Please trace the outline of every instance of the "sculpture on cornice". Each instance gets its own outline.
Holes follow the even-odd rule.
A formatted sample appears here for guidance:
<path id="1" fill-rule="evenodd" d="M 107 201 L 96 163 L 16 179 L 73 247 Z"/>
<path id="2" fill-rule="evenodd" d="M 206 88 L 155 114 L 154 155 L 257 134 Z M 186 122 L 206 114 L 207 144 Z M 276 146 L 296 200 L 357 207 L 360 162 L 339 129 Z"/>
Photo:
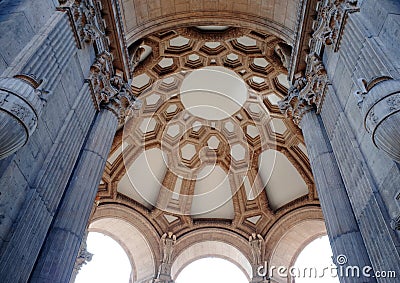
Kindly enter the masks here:
<path id="1" fill-rule="evenodd" d="M 58 9 L 62 11 L 66 11 L 70 14 L 70 18 L 72 19 L 73 26 L 79 49 L 84 42 L 91 42 L 97 39 L 101 36 L 104 36 L 104 33 L 102 32 L 101 21 L 98 17 L 100 17 L 100 13 L 95 6 L 97 4 L 92 0 L 72 0 L 68 1 L 64 0 L 63 1 L 59 1 L 60 5 Z"/>

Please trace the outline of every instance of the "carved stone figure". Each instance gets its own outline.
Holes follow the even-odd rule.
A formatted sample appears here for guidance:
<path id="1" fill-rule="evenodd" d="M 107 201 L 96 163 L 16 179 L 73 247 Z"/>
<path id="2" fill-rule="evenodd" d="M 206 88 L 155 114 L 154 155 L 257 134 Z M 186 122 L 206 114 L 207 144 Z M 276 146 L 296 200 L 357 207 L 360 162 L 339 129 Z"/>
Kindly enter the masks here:
<path id="1" fill-rule="evenodd" d="M 249 244 L 251 249 L 252 257 L 252 264 L 257 266 L 262 264 L 262 249 L 263 239 L 261 235 L 254 233 L 249 236 Z"/>
<path id="2" fill-rule="evenodd" d="M 281 60 L 283 67 L 285 67 L 287 69 L 289 68 L 291 57 L 292 50 L 291 46 L 281 42 L 282 43 L 278 43 L 275 47 L 275 53 L 278 55 Z"/>
<path id="3" fill-rule="evenodd" d="M 172 263 L 172 255 L 175 243 L 176 243 L 176 237 L 172 232 L 168 232 L 168 234 L 166 233 L 163 234 L 160 241 L 162 252 L 162 263 L 164 264 L 168 264 Z"/>

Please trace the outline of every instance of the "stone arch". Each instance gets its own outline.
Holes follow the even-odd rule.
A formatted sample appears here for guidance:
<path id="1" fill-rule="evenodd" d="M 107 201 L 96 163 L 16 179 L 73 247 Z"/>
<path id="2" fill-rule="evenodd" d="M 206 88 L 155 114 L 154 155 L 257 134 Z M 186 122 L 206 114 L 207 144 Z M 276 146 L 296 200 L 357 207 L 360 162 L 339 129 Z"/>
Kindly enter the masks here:
<path id="1" fill-rule="evenodd" d="M 89 227 L 89 232 L 97 232 L 102 233 L 110 237 L 119 243 L 128 256 L 132 267 L 132 278 L 133 282 L 140 282 L 154 278 L 157 272 L 159 260 L 159 237 L 154 227 L 144 219 L 143 215 L 123 206 L 116 204 L 103 204 L 97 208 L 91 220 Z"/>
<path id="2" fill-rule="evenodd" d="M 204 0 L 192 1 L 187 0 L 181 1 L 180 5 L 171 5 L 169 1 L 163 1 L 147 0 L 138 5 L 137 1 L 122 1 L 120 3 L 128 44 L 131 44 L 142 37 L 159 30 L 160 25 L 167 30 L 184 26 L 208 26 L 212 25 L 223 26 L 239 26 L 271 33 L 291 43 L 294 39 L 294 32 L 297 12 L 298 0 L 288 0 L 276 1 L 276 3 L 265 3 L 257 2 L 252 5 L 241 5 L 229 0 L 223 0 L 213 3 Z M 277 13 L 278 9 L 281 13 Z"/>
<path id="3" fill-rule="evenodd" d="M 321 209 L 318 207 L 303 207 L 290 212 L 279 219 L 274 225 L 268 233 L 266 237 L 266 241 L 265 258 L 268 262 L 270 266 L 276 266 L 274 267 L 284 266 L 288 268 L 294 265 L 297 258 L 301 251 L 310 243 L 317 238 L 327 234 Z M 290 282 L 290 278 L 274 278 L 278 282 Z"/>
<path id="4" fill-rule="evenodd" d="M 237 266 L 246 276 L 250 280 L 252 273 L 250 261 L 250 256 L 247 239 L 227 230 L 214 228 L 210 229 L 200 229 L 189 233 L 179 238 L 176 244 L 171 272 L 172 278 L 175 279 L 184 268 L 191 263 L 197 260 L 208 257 L 216 257 L 227 260 Z"/>

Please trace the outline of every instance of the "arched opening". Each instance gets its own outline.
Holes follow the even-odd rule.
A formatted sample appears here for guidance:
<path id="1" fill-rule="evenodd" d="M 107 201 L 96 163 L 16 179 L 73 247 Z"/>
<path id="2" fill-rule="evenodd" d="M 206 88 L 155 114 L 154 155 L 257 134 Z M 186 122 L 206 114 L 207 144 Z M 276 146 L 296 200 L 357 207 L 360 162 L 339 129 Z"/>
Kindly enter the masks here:
<path id="1" fill-rule="evenodd" d="M 132 272 L 131 277 L 129 282 L 142 282 L 154 278 L 156 269 L 155 258 L 153 252 L 155 249 L 149 240 L 150 237 L 142 232 L 142 227 L 136 227 L 131 222 L 124 219 L 115 217 L 111 218 L 106 216 L 110 209 L 114 209 L 115 214 L 119 211 L 117 207 L 110 207 L 112 206 L 97 210 L 95 215 L 95 219 L 89 226 L 89 232 L 98 232 L 108 236 L 117 241 L 124 250 L 129 259 Z M 131 221 L 135 223 L 136 222 L 133 217 Z M 123 216 L 123 212 L 120 212 L 121 216 Z"/>
<path id="2" fill-rule="evenodd" d="M 121 283 L 129 283 L 132 276 L 132 270 L 129 258 L 125 251 L 119 243 L 110 237 L 101 233 L 93 232 L 89 232 L 87 240 L 87 250 L 93 255 L 91 260 L 85 265 L 82 268 L 79 272 L 74 283 L 84 283 L 91 282 L 106 283 L 110 282 Z"/>
<path id="3" fill-rule="evenodd" d="M 201 259 L 208 259 L 208 263 L 210 258 L 216 258 L 225 260 L 236 267 L 247 280 L 244 282 L 249 282 L 252 276 L 252 268 L 247 256 L 249 256 L 242 252 L 242 248 L 247 248 L 247 242 L 242 246 L 241 242 L 235 241 L 234 236 L 230 239 L 232 243 L 226 242 L 218 238 L 218 237 L 226 239 L 227 234 L 220 230 L 220 235 L 216 236 L 214 240 L 196 242 L 196 240 L 200 234 L 197 233 L 187 236 L 177 243 L 175 259 L 174 260 L 171 269 L 171 273 L 172 279 L 177 280 L 182 272 L 191 264 Z M 206 263 L 207 269 L 205 270 L 211 270 L 211 265 Z M 222 280 L 222 282 L 232 282 L 228 280 Z M 192 278 L 197 278 L 195 274 Z M 219 230 L 215 230 L 214 234 Z M 188 274 L 183 278 L 187 278 Z M 204 282 L 209 282 L 206 279 Z"/>
<path id="4" fill-rule="evenodd" d="M 338 283 L 339 281 L 335 267 L 332 260 L 332 252 L 328 237 L 325 235 L 314 240 L 305 247 L 300 253 L 296 260 L 294 267 L 295 268 L 294 273 L 297 273 L 298 276 L 292 276 L 293 280 L 291 281 L 298 283 L 307 283 L 311 282 L 320 283 Z"/>
<path id="5" fill-rule="evenodd" d="M 249 281 L 243 271 L 234 264 L 228 260 L 216 257 L 208 257 L 200 259 L 194 261 L 185 267 L 180 273 L 177 278 L 175 282 L 178 283 L 200 283 L 204 282 L 215 283 L 223 282 L 238 283 L 245 283 Z"/>

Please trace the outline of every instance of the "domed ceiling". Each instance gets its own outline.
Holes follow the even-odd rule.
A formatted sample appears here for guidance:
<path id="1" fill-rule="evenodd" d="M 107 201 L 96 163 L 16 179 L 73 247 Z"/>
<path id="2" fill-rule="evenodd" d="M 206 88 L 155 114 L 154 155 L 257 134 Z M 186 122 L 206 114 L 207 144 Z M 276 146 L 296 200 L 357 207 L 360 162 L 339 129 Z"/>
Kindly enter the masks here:
<path id="1" fill-rule="evenodd" d="M 283 41 L 274 35 L 226 26 L 195 26 L 163 31 L 151 34 L 135 42 L 130 48 L 138 56 L 131 62 L 135 67 L 134 78 L 131 83 L 133 89 L 143 104 L 117 133 L 100 188 L 99 195 L 102 202 L 122 203 L 142 213 L 160 230 L 182 233 L 195 227 L 224 227 L 246 235 L 254 231 L 265 233 L 279 217 L 299 207 L 319 204 L 306 151 L 300 129 L 280 113 L 277 103 L 288 91 L 287 72 L 275 50 Z"/>

